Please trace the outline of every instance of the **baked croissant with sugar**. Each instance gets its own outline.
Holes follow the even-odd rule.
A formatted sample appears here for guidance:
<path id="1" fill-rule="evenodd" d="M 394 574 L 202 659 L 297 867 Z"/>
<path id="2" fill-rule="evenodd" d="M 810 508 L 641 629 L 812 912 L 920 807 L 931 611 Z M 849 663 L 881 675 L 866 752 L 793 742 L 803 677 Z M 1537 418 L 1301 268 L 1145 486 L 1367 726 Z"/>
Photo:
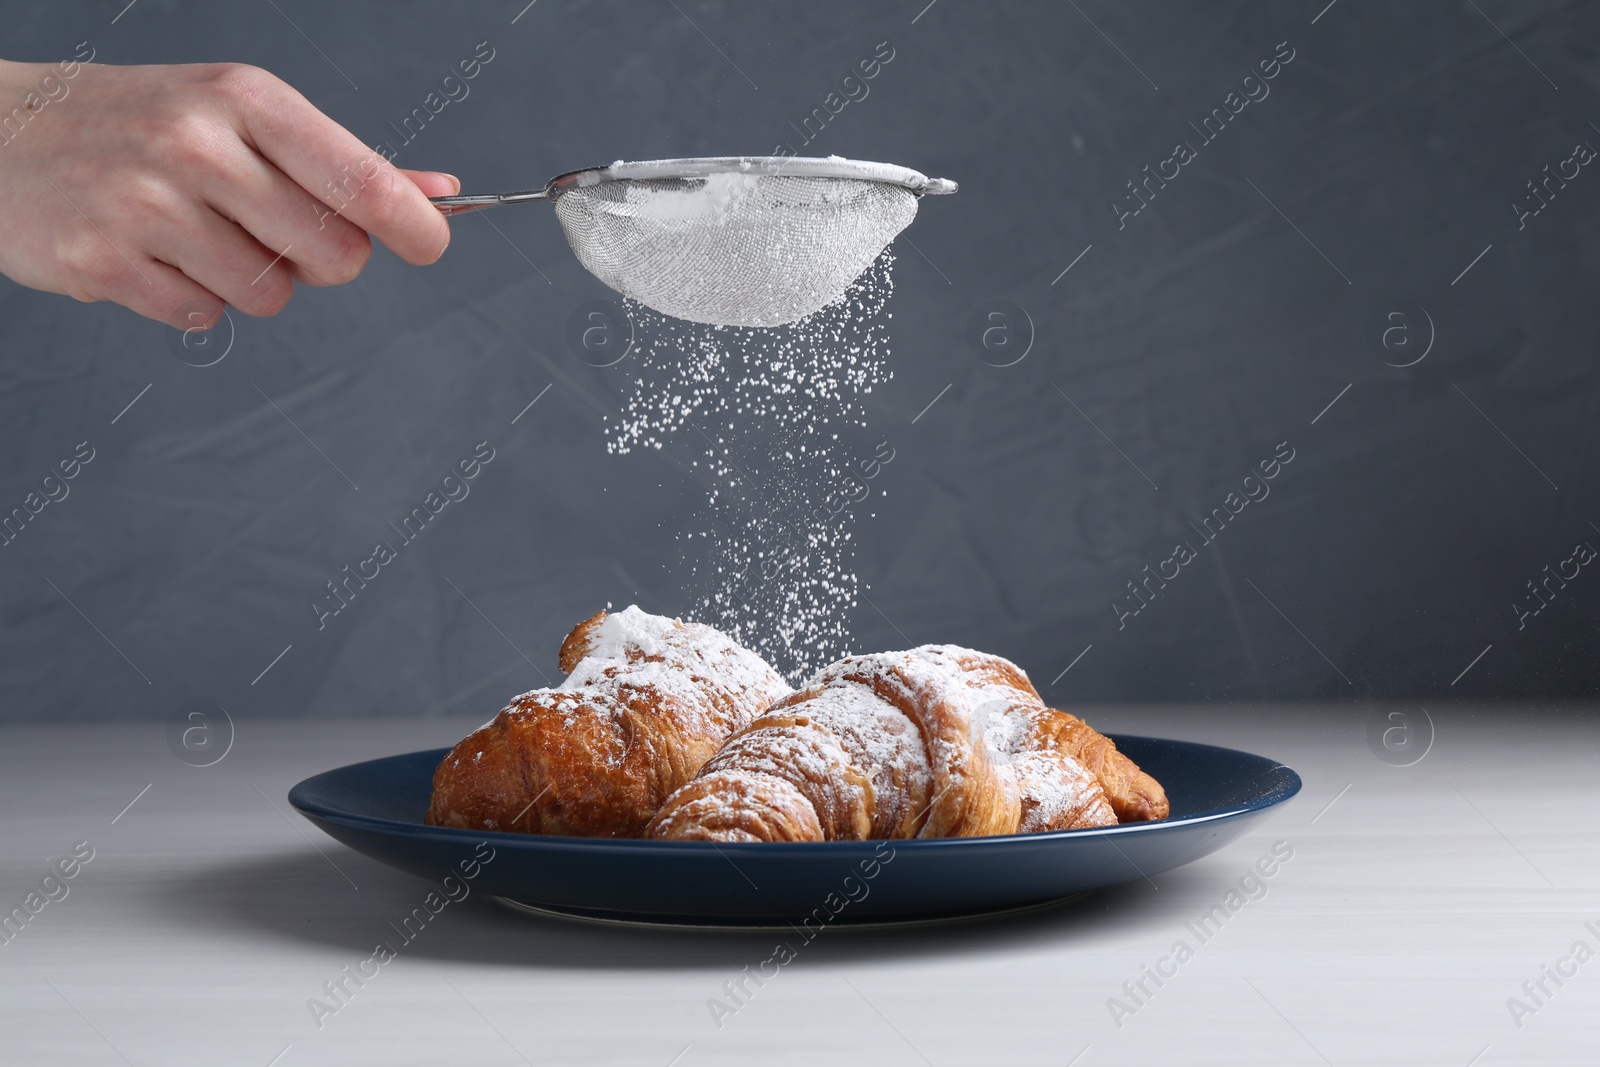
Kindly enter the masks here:
<path id="1" fill-rule="evenodd" d="M 1082 764 L 1099 782 L 1119 823 L 1166 818 L 1170 810 L 1169 800 L 1159 783 L 1118 750 L 1113 742 L 1077 717 L 1057 709 L 1047 709 L 1049 716 L 1029 714 L 1032 730 L 1025 751 L 1047 750 L 1066 754 Z M 951 660 L 972 684 L 1016 688 L 1042 708 L 1042 701 L 1022 671 L 1009 661 L 954 646 L 925 646 L 920 651 L 932 657 Z"/>
<path id="2" fill-rule="evenodd" d="M 1113 742 L 1070 713 L 1049 708 L 1051 715 L 1049 729 L 1053 744 L 1079 761 L 1100 783 L 1119 822 L 1123 823 L 1166 818 L 1170 811 L 1170 804 L 1163 787 L 1132 760 L 1117 750 Z"/>
<path id="3" fill-rule="evenodd" d="M 559 663 L 569 677 L 560 686 L 527 692 L 458 744 L 437 767 L 426 823 L 437 826 L 575 836 L 638 837 L 666 798 L 689 781 L 730 736 L 748 724 L 768 705 L 790 693 L 790 686 L 762 659 L 711 627 L 652 615 L 633 606 L 615 614 L 601 612 L 577 626 L 562 644 Z"/>
<path id="4" fill-rule="evenodd" d="M 781 700 L 724 745 L 689 783 L 671 795 L 645 830 L 655 839 L 727 841 L 808 841 L 992 835 L 1114 825 L 1123 809 L 1130 819 L 1165 817 L 1166 799 L 1159 786 L 1101 736 L 1073 717 L 1046 707 L 1021 670 L 1004 659 L 953 646 L 925 646 L 911 651 L 848 657 L 820 671 L 800 690 Z"/>

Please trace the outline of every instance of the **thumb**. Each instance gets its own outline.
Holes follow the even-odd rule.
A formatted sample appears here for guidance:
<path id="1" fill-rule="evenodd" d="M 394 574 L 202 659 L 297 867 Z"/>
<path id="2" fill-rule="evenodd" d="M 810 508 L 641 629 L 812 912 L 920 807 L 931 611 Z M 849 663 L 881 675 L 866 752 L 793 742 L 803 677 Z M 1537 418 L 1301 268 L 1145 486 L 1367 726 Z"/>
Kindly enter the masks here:
<path id="1" fill-rule="evenodd" d="M 401 173 L 407 176 L 425 196 L 431 197 L 453 195 L 459 193 L 462 184 L 455 176 L 441 172 L 400 169 Z"/>

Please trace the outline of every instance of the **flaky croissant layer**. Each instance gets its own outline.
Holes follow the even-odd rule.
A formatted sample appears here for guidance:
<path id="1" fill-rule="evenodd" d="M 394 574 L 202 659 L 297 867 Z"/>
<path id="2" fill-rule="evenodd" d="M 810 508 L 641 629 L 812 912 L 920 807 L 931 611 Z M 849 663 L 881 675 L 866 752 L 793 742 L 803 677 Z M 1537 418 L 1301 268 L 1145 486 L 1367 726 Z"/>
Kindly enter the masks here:
<path id="1" fill-rule="evenodd" d="M 751 721 L 762 709 L 791 692 L 786 682 L 760 658 L 711 627 L 648 614 L 634 606 L 614 614 L 602 612 L 576 627 L 561 646 L 560 666 L 570 675 L 561 686 L 525 693 L 455 747 L 438 766 L 426 821 L 431 825 L 560 835 L 638 837 L 669 794 L 688 782 L 728 737 Z"/>
<path id="2" fill-rule="evenodd" d="M 438 766 L 426 821 L 431 825 L 543 834 L 721 841 L 813 841 L 975 836 L 1094 827 L 1167 816 L 1170 806 L 1160 785 L 1079 718 L 1047 707 L 1019 668 L 1002 658 L 947 644 L 845 658 L 821 670 L 796 692 L 762 659 L 713 628 L 630 609 L 598 614 L 575 627 L 560 647 L 561 685 L 525 693 L 455 747 Z"/>
<path id="3" fill-rule="evenodd" d="M 730 739 L 691 782 L 670 796 L 646 829 L 656 839 L 731 841 L 805 841 L 968 836 L 1070 829 L 1165 817 L 1169 804 L 1160 786 L 1080 719 L 1046 707 L 1021 670 L 1005 659 L 954 646 L 925 646 L 905 652 L 849 657 L 829 666 Z"/>

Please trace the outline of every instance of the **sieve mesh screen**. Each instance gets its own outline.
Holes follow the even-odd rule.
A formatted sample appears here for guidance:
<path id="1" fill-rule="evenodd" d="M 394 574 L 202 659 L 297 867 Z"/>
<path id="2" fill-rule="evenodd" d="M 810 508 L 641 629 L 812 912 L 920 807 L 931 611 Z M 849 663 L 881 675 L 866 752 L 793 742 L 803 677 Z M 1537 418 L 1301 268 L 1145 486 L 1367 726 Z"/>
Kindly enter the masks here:
<path id="1" fill-rule="evenodd" d="M 767 327 L 796 321 L 835 301 L 915 217 L 918 199 L 909 189 L 887 182 L 846 178 L 730 172 L 701 178 L 631 179 L 565 189 L 555 199 L 555 210 L 574 252 L 585 267 L 613 289 L 664 314 L 707 324 Z"/>

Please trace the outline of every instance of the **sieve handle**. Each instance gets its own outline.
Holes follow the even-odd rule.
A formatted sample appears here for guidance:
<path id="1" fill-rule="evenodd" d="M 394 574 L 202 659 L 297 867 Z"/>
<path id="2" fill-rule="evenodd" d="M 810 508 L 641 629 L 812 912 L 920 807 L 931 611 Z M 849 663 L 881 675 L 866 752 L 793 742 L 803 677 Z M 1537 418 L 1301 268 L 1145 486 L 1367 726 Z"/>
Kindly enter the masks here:
<path id="1" fill-rule="evenodd" d="M 506 204 L 548 199 L 549 189 L 545 187 L 540 189 L 494 194 L 458 195 L 428 198 L 445 216 Z"/>

